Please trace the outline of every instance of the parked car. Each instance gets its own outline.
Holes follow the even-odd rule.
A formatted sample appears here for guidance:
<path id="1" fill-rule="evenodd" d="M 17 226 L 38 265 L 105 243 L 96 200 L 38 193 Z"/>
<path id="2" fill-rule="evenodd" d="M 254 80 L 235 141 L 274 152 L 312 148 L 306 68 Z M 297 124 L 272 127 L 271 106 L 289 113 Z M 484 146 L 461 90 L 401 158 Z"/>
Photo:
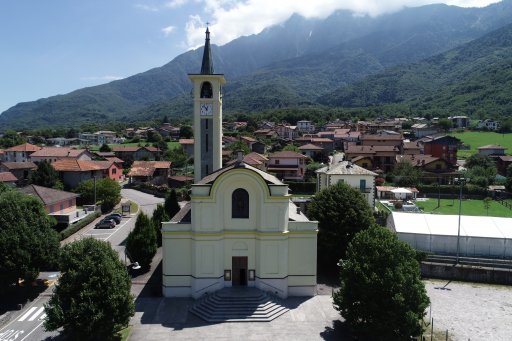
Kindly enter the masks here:
<path id="1" fill-rule="evenodd" d="M 121 221 L 121 217 L 117 214 L 111 214 L 107 215 L 104 219 L 110 219 L 114 220 L 116 224 L 119 224 Z"/>
<path id="2" fill-rule="evenodd" d="M 116 225 L 115 221 L 112 219 L 102 219 L 102 220 L 98 222 L 95 226 L 95 228 L 114 228 Z"/>

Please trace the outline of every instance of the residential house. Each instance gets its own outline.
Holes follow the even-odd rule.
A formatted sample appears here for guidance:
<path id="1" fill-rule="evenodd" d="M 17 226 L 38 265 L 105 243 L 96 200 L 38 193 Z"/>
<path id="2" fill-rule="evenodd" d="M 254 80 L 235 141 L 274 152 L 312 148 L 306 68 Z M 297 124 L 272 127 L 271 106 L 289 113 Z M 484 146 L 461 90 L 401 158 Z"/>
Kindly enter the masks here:
<path id="1" fill-rule="evenodd" d="M 508 155 L 503 155 L 505 156 L 498 156 L 494 159 L 496 162 L 497 171 L 499 175 L 506 176 L 507 174 L 507 169 L 511 164 L 512 166 L 512 156 Z"/>
<path id="2" fill-rule="evenodd" d="M 397 147 L 400 149 L 402 148 L 403 138 L 401 135 L 374 134 L 373 134 L 364 134 L 360 136 L 361 145 L 366 146 L 390 146 Z"/>
<path id="3" fill-rule="evenodd" d="M 322 148 L 323 148 L 325 153 L 328 154 L 334 150 L 334 142 L 332 139 L 328 138 L 316 137 L 317 135 L 316 134 L 308 135 L 308 134 L 298 138 L 295 140 L 302 145 L 311 144 L 313 144 Z"/>
<path id="4" fill-rule="evenodd" d="M 178 140 L 180 136 L 180 129 L 181 128 L 172 126 L 170 123 L 163 123 L 157 130 L 161 136 L 165 138 L 169 137 L 173 140 Z"/>
<path id="5" fill-rule="evenodd" d="M 371 122 L 367 122 L 365 130 L 366 135 L 367 134 L 378 134 L 379 131 L 391 131 L 400 132 L 401 130 L 402 125 L 401 121 L 397 121 L 393 120 L 391 121 Z"/>
<path id="6" fill-rule="evenodd" d="M 402 150 L 402 154 L 405 155 L 416 155 L 421 154 L 422 150 L 422 145 L 420 145 L 420 143 L 416 141 L 410 142 L 412 141 L 404 141 L 403 143 Z"/>
<path id="7" fill-rule="evenodd" d="M 298 148 L 302 154 L 315 160 L 322 160 L 327 156 L 324 148 L 321 147 L 314 144 L 309 143 L 301 146 Z"/>
<path id="8" fill-rule="evenodd" d="M 315 131 L 315 127 L 313 123 L 311 121 L 305 120 L 299 120 L 301 121 L 297 121 L 297 126 L 296 124 L 297 130 L 301 133 L 312 133 Z"/>
<path id="9" fill-rule="evenodd" d="M 323 128 L 323 130 L 328 131 L 334 131 L 338 129 L 346 129 L 353 130 L 350 128 L 352 128 L 350 124 L 346 122 L 336 119 L 335 121 L 327 123 Z"/>
<path id="10" fill-rule="evenodd" d="M 348 144 L 347 148 L 345 151 L 346 159 L 351 161 L 359 166 L 376 172 L 379 170 L 386 172 L 392 171 L 395 163 L 395 157 L 400 154 L 399 146 L 378 146 L 380 145 L 371 146 Z"/>
<path id="11" fill-rule="evenodd" d="M 422 172 L 422 177 L 428 182 L 446 184 L 451 182 L 451 180 L 455 175 L 456 168 L 446 160 L 441 158 L 430 155 L 421 154 L 419 155 L 396 155 L 396 163 L 407 162 Z"/>
<path id="12" fill-rule="evenodd" d="M 275 123 L 270 121 L 261 121 L 258 126 L 258 130 L 264 130 L 268 129 L 273 130 L 275 126 Z"/>
<path id="13" fill-rule="evenodd" d="M 124 139 L 116 137 L 116 133 L 112 131 L 97 131 L 99 132 L 91 133 L 85 132 L 79 134 L 79 138 L 83 144 L 88 145 L 98 145 L 118 143 L 123 143 Z"/>
<path id="14" fill-rule="evenodd" d="M 365 197 L 369 205 L 373 208 L 375 205 L 375 178 L 378 174 L 361 167 L 349 161 L 342 161 L 336 164 L 331 164 L 316 171 L 317 177 L 317 191 L 319 191 L 340 182 L 346 183 L 348 185 L 359 190 Z"/>
<path id="15" fill-rule="evenodd" d="M 500 124 L 498 121 L 490 119 L 486 119 L 478 122 L 477 127 L 477 128 L 482 129 L 484 128 L 490 130 L 495 131 L 499 130 L 500 126 Z"/>
<path id="16" fill-rule="evenodd" d="M 168 178 L 170 174 L 171 161 L 134 161 L 132 165 L 130 170 L 127 175 L 130 183 L 136 183 L 141 182 L 146 183 L 151 183 L 157 185 L 168 184 Z"/>
<path id="17" fill-rule="evenodd" d="M 277 133 L 272 129 L 259 129 L 254 132 L 254 134 L 257 138 L 268 139 L 272 139 L 277 137 Z"/>
<path id="18" fill-rule="evenodd" d="M 193 157 L 194 153 L 194 139 L 179 139 L 179 143 L 187 154 L 188 155 L 191 157 Z"/>
<path id="19" fill-rule="evenodd" d="M 297 126 L 293 126 L 284 124 L 279 124 L 274 127 L 274 129 L 280 139 L 287 140 L 293 140 L 297 138 L 298 136 L 298 131 L 296 127 Z"/>
<path id="20" fill-rule="evenodd" d="M 263 143 L 252 137 L 246 136 L 242 136 L 241 135 L 240 140 L 248 145 L 250 151 L 255 153 L 264 154 L 266 150 L 266 145 Z"/>
<path id="21" fill-rule="evenodd" d="M 274 174 L 277 178 L 285 180 L 304 180 L 305 171 L 306 167 L 305 162 L 306 157 L 299 153 L 291 151 L 281 151 L 272 154 L 268 156 L 268 163 L 267 172 Z"/>
<path id="22" fill-rule="evenodd" d="M 142 160 L 154 160 L 158 158 L 160 150 L 158 148 L 150 146 L 145 147 L 133 146 L 115 146 L 111 148 L 115 155 L 115 156 L 126 162 L 130 162 Z"/>
<path id="23" fill-rule="evenodd" d="M 421 138 L 429 135 L 433 135 L 439 132 L 438 128 L 425 123 L 416 123 L 411 126 L 411 130 L 414 134 L 415 139 L 416 138 Z"/>
<path id="24" fill-rule="evenodd" d="M 75 149 L 64 147 L 44 147 L 39 150 L 35 152 L 30 155 L 30 160 L 37 164 L 42 161 L 45 160 L 51 163 L 63 159 L 91 160 L 95 156 L 87 150 L 83 149 Z"/>
<path id="25" fill-rule="evenodd" d="M 22 186 L 27 183 L 33 171 L 37 170 L 37 165 L 34 163 L 29 161 L 27 162 L 2 162 L 0 165 L 0 172 L 10 172 L 16 177 L 18 181 L 16 182 L 18 186 Z"/>
<path id="26" fill-rule="evenodd" d="M 269 159 L 260 153 L 252 152 L 250 154 L 244 155 L 242 161 L 246 164 L 263 171 L 266 172 L 269 161 Z M 228 166 L 238 162 L 237 160 L 233 160 L 225 164 Z"/>
<path id="27" fill-rule="evenodd" d="M 453 127 L 456 128 L 466 128 L 469 126 L 470 122 L 469 118 L 466 116 L 451 116 L 447 118 L 449 119 L 448 120 L 452 121 Z"/>
<path id="28" fill-rule="evenodd" d="M 0 162 L 4 161 L 5 153 L 4 154 L 4 149 L 0 149 Z"/>
<path id="29" fill-rule="evenodd" d="M 420 144 L 423 144 L 423 153 L 431 155 L 435 157 L 443 158 L 453 165 L 457 164 L 457 155 L 458 145 L 460 144 L 460 140 L 454 137 L 446 135 L 442 135 L 440 136 L 430 137 L 425 137 L 419 140 Z"/>
<path id="30" fill-rule="evenodd" d="M 30 185 L 20 189 L 22 192 L 38 199 L 43 203 L 47 213 L 57 219 L 58 223 L 65 224 L 67 225 L 82 219 L 88 214 L 82 210 L 77 210 L 76 205 L 76 199 L 79 195 L 75 193 L 54 189 L 36 185 Z"/>
<path id="31" fill-rule="evenodd" d="M 46 142 L 48 145 L 59 146 L 68 146 L 76 144 L 80 144 L 80 140 L 77 138 L 71 138 L 58 137 L 54 138 L 48 138 L 47 137 Z"/>
<path id="32" fill-rule="evenodd" d="M 175 175 L 173 176 L 169 176 L 168 179 L 168 186 L 171 188 L 179 188 L 183 187 L 187 185 L 193 184 L 194 178 L 189 176 L 179 175 Z"/>
<path id="33" fill-rule="evenodd" d="M 506 148 L 499 145 L 496 145 L 492 144 L 490 145 L 486 145 L 478 148 L 478 154 L 482 155 L 491 156 L 501 156 L 505 155 L 505 152 Z"/>
<path id="34" fill-rule="evenodd" d="M 334 132 L 334 138 L 333 136 L 334 144 L 335 148 L 338 149 L 345 150 L 346 147 L 348 143 L 358 143 L 360 140 L 361 133 L 358 131 L 351 131 L 351 129 L 345 128 L 343 129 L 335 129 Z"/>
<path id="35" fill-rule="evenodd" d="M 0 182 L 9 186 L 16 186 L 16 182 L 19 180 L 10 172 L 7 172 L 3 171 L 1 172 L 0 173 Z"/>
<path id="36" fill-rule="evenodd" d="M 57 171 L 62 182 L 68 187 L 73 188 L 77 186 L 80 182 L 92 179 L 101 179 L 107 177 L 120 182 L 123 179 L 122 168 L 121 164 L 113 161 L 76 160 L 72 159 L 63 159 L 54 162 L 50 165 Z"/>
<path id="37" fill-rule="evenodd" d="M 11 147 L 4 150 L 4 162 L 26 162 L 30 161 L 30 155 L 35 152 L 41 149 L 41 147 L 31 144 L 27 143 Z"/>

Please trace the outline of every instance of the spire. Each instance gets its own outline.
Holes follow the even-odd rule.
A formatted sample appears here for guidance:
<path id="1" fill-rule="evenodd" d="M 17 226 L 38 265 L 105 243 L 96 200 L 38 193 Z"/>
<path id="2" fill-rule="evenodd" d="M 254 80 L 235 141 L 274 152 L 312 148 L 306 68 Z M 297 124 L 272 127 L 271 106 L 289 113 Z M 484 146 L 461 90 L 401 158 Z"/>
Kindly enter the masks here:
<path id="1" fill-rule="evenodd" d="M 203 55 L 201 70 L 201 74 L 214 74 L 213 62 L 211 53 L 210 42 L 210 33 L 207 25 L 206 33 L 206 36 L 204 48 Z"/>

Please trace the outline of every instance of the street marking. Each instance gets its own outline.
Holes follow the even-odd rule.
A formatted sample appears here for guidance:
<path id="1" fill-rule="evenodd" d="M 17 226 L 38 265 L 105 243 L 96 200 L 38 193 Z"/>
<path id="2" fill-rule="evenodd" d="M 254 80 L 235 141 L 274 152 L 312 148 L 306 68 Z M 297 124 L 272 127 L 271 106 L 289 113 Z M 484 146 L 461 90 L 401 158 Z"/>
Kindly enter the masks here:
<path id="1" fill-rule="evenodd" d="M 28 320 L 29 321 L 33 321 L 44 311 L 44 307 L 40 307 L 42 308 L 38 308 L 40 309 L 36 311 L 37 312 L 33 314 Z"/>
<path id="2" fill-rule="evenodd" d="M 39 318 L 39 320 L 44 320 L 46 317 L 47 316 L 46 313 L 43 313 Z"/>
<path id="3" fill-rule="evenodd" d="M 44 322 L 44 321 L 39 324 L 22 339 L 19 341 L 23 341 L 42 325 Z"/>
<path id="4" fill-rule="evenodd" d="M 121 230 L 121 227 L 125 226 L 128 221 L 129 220 L 125 221 L 122 225 L 123 226 L 121 226 L 114 231 L 110 236 L 105 239 L 105 241 L 109 239 L 112 236 L 120 230 Z"/>
<path id="5" fill-rule="evenodd" d="M 17 339 L 20 335 L 21 334 L 25 333 L 24 332 L 23 330 L 8 330 L 0 334 L 0 341 L 13 341 Z"/>
<path id="6" fill-rule="evenodd" d="M 23 321 L 37 309 L 37 307 L 32 307 L 17 321 L 22 322 Z"/>

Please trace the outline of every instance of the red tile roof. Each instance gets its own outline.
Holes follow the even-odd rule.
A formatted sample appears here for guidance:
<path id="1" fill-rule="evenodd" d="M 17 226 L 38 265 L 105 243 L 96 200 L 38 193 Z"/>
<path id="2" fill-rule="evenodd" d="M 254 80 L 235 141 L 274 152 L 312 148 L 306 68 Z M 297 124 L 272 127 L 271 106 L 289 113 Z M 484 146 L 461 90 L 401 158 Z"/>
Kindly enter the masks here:
<path id="1" fill-rule="evenodd" d="M 279 152 L 274 153 L 270 155 L 269 154 L 269 158 L 306 158 L 305 156 L 299 153 L 292 151 L 281 151 Z"/>
<path id="2" fill-rule="evenodd" d="M 0 172 L 0 182 L 16 182 L 18 179 L 10 172 Z"/>
<path id="3" fill-rule="evenodd" d="M 35 163 L 31 162 L 2 162 L 1 165 L 5 168 L 10 170 L 19 169 L 33 169 L 33 170 L 37 169 L 37 165 Z"/>
<path id="4" fill-rule="evenodd" d="M 51 164 L 54 169 L 58 171 L 79 172 L 100 170 L 104 170 L 108 169 L 112 165 L 113 161 L 90 161 L 86 160 L 66 159 L 56 161 Z"/>
<path id="5" fill-rule="evenodd" d="M 324 150 L 324 148 L 317 146 L 313 144 L 307 144 L 305 145 L 301 146 L 300 145 L 299 150 Z"/>
<path id="6" fill-rule="evenodd" d="M 194 144 L 194 139 L 179 139 L 179 143 L 183 145 L 184 144 Z"/>
<path id="7" fill-rule="evenodd" d="M 37 151 L 41 149 L 41 147 L 27 143 L 26 143 L 24 144 L 23 144 L 11 147 L 12 148 L 5 149 L 6 152 L 25 152 L 29 151 L 33 152 Z"/>
<path id="8" fill-rule="evenodd" d="M 54 189 L 41 186 L 34 185 L 30 185 L 20 189 L 23 193 L 34 196 L 40 199 L 45 205 L 49 205 L 64 201 L 78 197 L 80 195 L 73 193 Z"/>
<path id="9" fill-rule="evenodd" d="M 31 157 L 65 157 L 74 158 L 78 157 L 87 150 L 83 149 L 74 149 L 62 147 L 44 147 L 39 150 L 31 154 Z"/>

